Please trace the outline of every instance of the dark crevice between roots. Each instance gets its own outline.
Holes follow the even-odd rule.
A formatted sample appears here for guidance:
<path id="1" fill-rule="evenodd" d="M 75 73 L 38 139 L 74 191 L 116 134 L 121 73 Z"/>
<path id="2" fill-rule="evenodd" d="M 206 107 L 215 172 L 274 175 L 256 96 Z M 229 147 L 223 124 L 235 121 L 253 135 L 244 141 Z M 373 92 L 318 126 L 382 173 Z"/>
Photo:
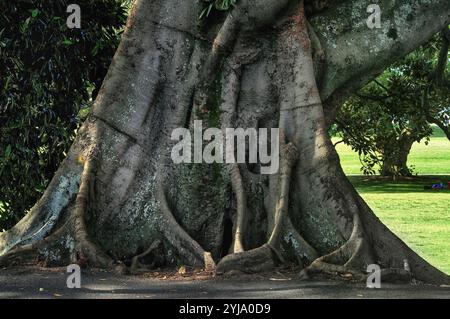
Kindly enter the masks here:
<path id="1" fill-rule="evenodd" d="M 284 221 L 288 217 L 289 187 L 291 181 L 292 169 L 298 158 L 298 153 L 296 147 L 291 143 L 282 146 L 281 156 L 280 181 L 281 188 L 275 211 L 275 223 L 267 243 L 257 248 L 251 250 L 234 252 L 224 257 L 217 266 L 216 273 L 220 274 L 232 271 L 240 271 L 246 273 L 252 273 L 266 271 L 274 268 L 279 263 L 284 263 L 285 261 L 280 251 L 281 245 L 281 240 L 284 230 Z M 234 191 L 244 192 L 244 187 L 239 188 L 234 188 Z"/>
<path id="2" fill-rule="evenodd" d="M 224 221 L 224 227 L 221 252 L 220 257 L 221 258 L 222 258 L 229 254 L 229 252 L 233 242 L 233 223 L 231 219 L 231 218 L 226 217 Z"/>
<path id="3" fill-rule="evenodd" d="M 157 267 L 162 266 L 165 262 L 163 252 L 163 243 L 159 240 L 155 240 L 150 246 L 147 250 L 139 254 L 132 258 L 129 272 L 132 274 L 137 274 L 154 269 Z"/>

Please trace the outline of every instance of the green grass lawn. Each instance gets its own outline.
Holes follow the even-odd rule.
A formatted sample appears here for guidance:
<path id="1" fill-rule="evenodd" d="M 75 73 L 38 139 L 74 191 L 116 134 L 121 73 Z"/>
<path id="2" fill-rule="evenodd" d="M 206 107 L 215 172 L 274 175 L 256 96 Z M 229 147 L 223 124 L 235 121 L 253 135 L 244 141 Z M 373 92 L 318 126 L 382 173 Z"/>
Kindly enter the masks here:
<path id="1" fill-rule="evenodd" d="M 409 245 L 419 254 L 435 266 L 449 274 L 450 274 L 450 190 L 441 191 L 424 190 L 423 186 L 437 181 L 450 182 L 450 176 L 422 177 L 393 182 L 382 178 L 358 176 L 349 176 L 351 181 L 359 192 L 376 214 L 392 231 Z"/>
<path id="2" fill-rule="evenodd" d="M 450 182 L 450 143 L 437 128 L 428 146 L 422 143 L 414 145 L 410 157 L 409 165 L 414 165 L 419 176 L 400 180 L 395 182 L 387 178 L 361 176 L 358 156 L 347 145 L 339 144 L 337 147 L 344 170 L 357 190 L 383 222 L 395 233 L 418 253 L 432 264 L 450 275 L 450 190 L 441 191 L 425 190 L 423 186 L 438 182 Z M 440 175 L 438 176 L 424 176 L 426 175 Z"/>

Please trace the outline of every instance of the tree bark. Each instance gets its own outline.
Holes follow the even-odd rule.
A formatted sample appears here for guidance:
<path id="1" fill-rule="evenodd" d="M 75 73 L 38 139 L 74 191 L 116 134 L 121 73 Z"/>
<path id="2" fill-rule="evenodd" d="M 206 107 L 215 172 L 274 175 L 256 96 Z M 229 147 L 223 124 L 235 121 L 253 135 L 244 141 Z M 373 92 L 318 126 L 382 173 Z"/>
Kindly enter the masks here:
<path id="1" fill-rule="evenodd" d="M 257 271 L 270 269 L 282 262 L 294 261 L 305 268 L 304 275 L 323 273 L 363 279 L 367 264 L 377 263 L 388 273 L 403 273 L 418 280 L 436 283 L 449 282 L 447 276 L 424 261 L 383 225 L 359 196 L 343 173 L 338 156 L 327 133 L 328 124 L 334 119 L 337 103 L 346 93 L 362 84 L 393 61 L 417 47 L 449 22 L 450 4 L 446 1 L 397 1 L 384 7 L 384 21 L 382 30 L 370 30 L 365 25 L 369 1 L 353 0 L 331 3 L 325 11 L 313 12 L 308 24 L 302 1 L 240 0 L 231 13 L 202 27 L 196 24 L 202 4 L 196 1 L 167 0 L 136 0 L 120 45 L 91 112 L 69 153 L 41 200 L 16 227 L 0 235 L 1 264 L 43 261 L 48 265 L 76 262 L 103 267 L 137 268 L 144 258 L 166 266 L 178 264 L 216 268 L 219 273 L 232 270 Z M 259 166 L 210 164 L 174 165 L 169 156 L 174 143 L 170 138 L 173 130 L 180 127 L 192 128 L 194 119 L 202 119 L 208 127 L 281 128 L 284 136 L 280 173 L 268 176 L 259 174 Z M 225 247 L 231 248 L 229 254 L 221 259 Z M 224 242 L 231 232 L 233 244 Z"/>
<path id="2" fill-rule="evenodd" d="M 393 177 L 402 176 L 411 176 L 412 173 L 407 164 L 408 159 L 414 140 L 407 134 L 400 136 L 400 138 L 393 143 L 389 143 L 385 149 L 383 150 L 382 159 L 381 176 L 389 176 Z"/>

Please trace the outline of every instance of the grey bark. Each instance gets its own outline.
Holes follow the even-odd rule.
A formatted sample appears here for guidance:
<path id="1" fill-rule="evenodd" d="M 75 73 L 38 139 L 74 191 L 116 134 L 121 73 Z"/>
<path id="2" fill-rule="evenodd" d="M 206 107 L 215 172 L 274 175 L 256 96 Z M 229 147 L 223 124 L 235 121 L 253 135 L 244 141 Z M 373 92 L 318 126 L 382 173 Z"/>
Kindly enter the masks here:
<path id="1" fill-rule="evenodd" d="M 382 158 L 381 176 L 411 176 L 412 173 L 407 164 L 408 159 L 414 140 L 409 134 L 405 133 L 404 135 L 400 136 L 400 138 L 392 143 L 393 144 L 389 143 L 383 151 Z"/>

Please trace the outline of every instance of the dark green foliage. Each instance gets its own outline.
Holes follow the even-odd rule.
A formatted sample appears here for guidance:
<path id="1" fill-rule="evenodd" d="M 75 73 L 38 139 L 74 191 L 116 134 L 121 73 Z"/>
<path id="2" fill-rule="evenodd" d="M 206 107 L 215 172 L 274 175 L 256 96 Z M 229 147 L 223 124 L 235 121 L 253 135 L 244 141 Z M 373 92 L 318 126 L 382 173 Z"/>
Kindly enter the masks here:
<path id="1" fill-rule="evenodd" d="M 0 0 L 0 230 L 12 226 L 39 198 L 63 158 L 74 137 L 76 130 L 100 87 L 120 38 L 120 33 L 126 20 L 127 6 L 124 1 L 110 0 L 80 0 L 76 2 L 81 8 L 81 29 L 68 29 L 65 23 L 69 14 L 66 10 L 71 1 L 20 0 L 16 1 Z"/>

